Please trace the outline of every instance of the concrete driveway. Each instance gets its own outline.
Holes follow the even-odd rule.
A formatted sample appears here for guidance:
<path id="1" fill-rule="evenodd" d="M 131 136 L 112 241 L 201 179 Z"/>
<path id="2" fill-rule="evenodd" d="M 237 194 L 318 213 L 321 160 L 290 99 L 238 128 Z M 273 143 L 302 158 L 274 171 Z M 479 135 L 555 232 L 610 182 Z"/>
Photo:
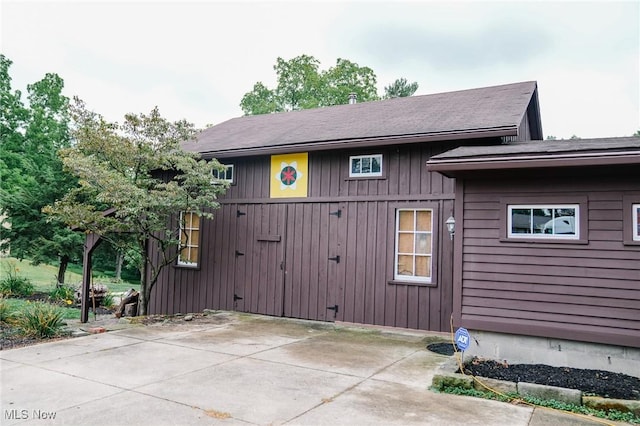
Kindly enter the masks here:
<path id="1" fill-rule="evenodd" d="M 142 425 L 243 424 L 340 425 L 344 424 L 521 425 L 590 424 L 573 417 L 492 401 L 434 393 L 429 388 L 434 369 L 448 358 L 424 349 L 435 336 L 424 333 L 366 328 L 221 312 L 194 321 L 131 327 L 104 333 L 0 352 L 2 425 L 62 424 L 77 425 Z"/>

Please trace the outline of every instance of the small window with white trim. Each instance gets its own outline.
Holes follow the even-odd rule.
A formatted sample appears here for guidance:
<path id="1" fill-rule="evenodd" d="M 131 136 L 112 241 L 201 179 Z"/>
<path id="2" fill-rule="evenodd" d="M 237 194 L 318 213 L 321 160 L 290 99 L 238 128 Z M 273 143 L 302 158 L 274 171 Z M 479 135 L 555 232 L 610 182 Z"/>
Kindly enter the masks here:
<path id="1" fill-rule="evenodd" d="M 640 204 L 633 204 L 632 207 L 633 237 L 633 241 L 640 241 Z"/>
<path id="2" fill-rule="evenodd" d="M 508 238 L 529 238 L 552 239 L 580 239 L 579 225 L 580 223 L 579 216 L 579 204 L 569 204 L 567 205 L 508 205 Z"/>
<path id="3" fill-rule="evenodd" d="M 349 177 L 378 177 L 382 176 L 382 162 L 383 158 L 382 154 L 376 154 L 372 155 L 368 155 L 350 156 L 350 166 Z"/>
<path id="4" fill-rule="evenodd" d="M 193 212 L 180 212 L 179 237 L 180 243 L 177 264 L 181 266 L 198 267 L 200 225 L 200 216 Z"/>
<path id="5" fill-rule="evenodd" d="M 396 209 L 396 218 L 395 265 L 394 280 L 430 283 L 432 279 L 432 245 L 433 211 L 429 209 Z"/>
<path id="6" fill-rule="evenodd" d="M 225 168 L 221 170 L 215 169 L 213 171 L 213 177 L 216 179 L 233 183 L 234 179 L 234 165 L 232 164 L 229 164 L 225 165 L 221 165 Z"/>

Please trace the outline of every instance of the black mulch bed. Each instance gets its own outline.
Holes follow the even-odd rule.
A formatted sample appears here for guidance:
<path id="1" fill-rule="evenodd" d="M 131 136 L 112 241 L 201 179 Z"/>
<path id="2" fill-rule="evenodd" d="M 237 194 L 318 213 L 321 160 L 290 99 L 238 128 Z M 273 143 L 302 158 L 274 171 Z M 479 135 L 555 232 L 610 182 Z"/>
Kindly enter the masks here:
<path id="1" fill-rule="evenodd" d="M 427 345 L 427 349 L 438 354 L 450 356 L 454 354 L 457 349 L 455 344 L 443 342 L 433 343 Z"/>
<path id="2" fill-rule="evenodd" d="M 617 399 L 640 400 L 640 378 L 634 377 L 628 375 L 599 370 L 582 369 L 563 367 L 553 367 L 541 364 L 517 364 L 511 365 L 491 360 L 483 360 L 476 358 L 465 364 L 465 374 L 515 382 L 526 382 L 580 390 L 585 394 Z"/>

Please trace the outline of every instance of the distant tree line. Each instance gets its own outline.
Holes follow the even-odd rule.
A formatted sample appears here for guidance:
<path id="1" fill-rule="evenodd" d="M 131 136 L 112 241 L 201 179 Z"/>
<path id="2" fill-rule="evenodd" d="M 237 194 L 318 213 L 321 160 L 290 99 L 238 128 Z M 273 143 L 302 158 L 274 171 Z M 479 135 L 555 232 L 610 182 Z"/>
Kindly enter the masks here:
<path id="1" fill-rule="evenodd" d="M 375 73 L 371 68 L 363 66 L 346 59 L 338 58 L 334 66 L 326 70 L 320 70 L 320 62 L 312 56 L 306 55 L 300 55 L 287 61 L 278 57 L 274 66 L 278 83 L 274 89 L 267 88 L 261 81 L 255 83 L 252 90 L 243 96 L 240 105 L 245 115 L 254 115 L 347 104 L 351 94 L 355 95 L 357 102 L 365 102 L 382 99 L 377 94 L 377 78 Z M 418 82 L 408 83 L 406 78 L 400 78 L 384 88 L 383 99 L 411 96 L 418 90 Z"/>

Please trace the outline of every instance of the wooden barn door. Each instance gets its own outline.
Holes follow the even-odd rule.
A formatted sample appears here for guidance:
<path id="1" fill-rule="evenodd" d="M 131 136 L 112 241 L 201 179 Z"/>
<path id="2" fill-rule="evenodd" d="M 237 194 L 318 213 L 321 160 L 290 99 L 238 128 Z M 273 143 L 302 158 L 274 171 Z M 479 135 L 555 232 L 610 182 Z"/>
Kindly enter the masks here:
<path id="1" fill-rule="evenodd" d="M 338 271 L 345 261 L 340 242 L 340 231 L 343 220 L 341 207 L 336 203 L 295 203 L 287 206 L 287 217 L 285 259 L 284 304 L 284 316 L 298 318 L 326 321 L 335 321 L 340 315 L 341 286 L 338 280 Z"/>
<path id="2" fill-rule="evenodd" d="M 238 311 L 280 316 L 283 312 L 284 262 L 284 235 L 287 217 L 286 204 L 255 204 L 253 205 L 239 205 L 237 213 L 237 236 L 234 253 L 235 259 L 234 290 L 233 297 L 234 309 Z"/>

